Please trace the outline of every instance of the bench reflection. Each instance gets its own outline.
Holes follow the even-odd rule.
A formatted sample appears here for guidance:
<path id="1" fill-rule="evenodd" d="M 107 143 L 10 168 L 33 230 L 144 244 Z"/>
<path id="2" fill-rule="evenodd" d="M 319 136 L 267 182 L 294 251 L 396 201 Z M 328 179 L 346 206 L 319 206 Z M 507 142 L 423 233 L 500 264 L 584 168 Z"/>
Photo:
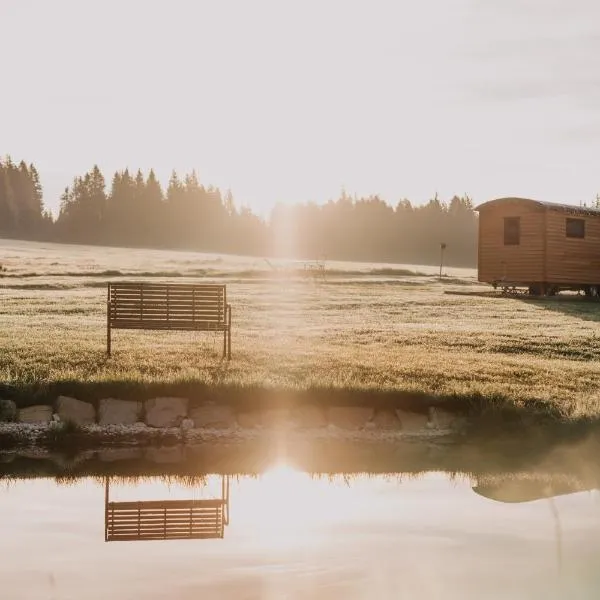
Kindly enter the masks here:
<path id="1" fill-rule="evenodd" d="M 224 527 L 229 524 L 229 476 L 221 476 L 221 497 L 206 499 L 133 501 L 115 502 L 110 500 L 110 477 L 105 477 L 105 541 L 177 540 L 188 539 L 216 539 L 224 537 Z"/>

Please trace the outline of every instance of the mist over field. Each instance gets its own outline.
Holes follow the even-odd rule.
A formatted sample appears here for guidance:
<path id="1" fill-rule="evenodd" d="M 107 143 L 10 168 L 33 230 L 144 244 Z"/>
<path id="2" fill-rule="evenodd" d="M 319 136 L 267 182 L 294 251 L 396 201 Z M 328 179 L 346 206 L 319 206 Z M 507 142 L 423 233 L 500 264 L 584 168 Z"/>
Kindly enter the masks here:
<path id="1" fill-rule="evenodd" d="M 109 187 L 98 165 L 75 179 L 62 193 L 59 213 L 55 217 L 45 207 L 42 182 L 35 166 L 22 161 L 17 165 L 8 157 L 0 160 L 0 235 L 10 238 L 131 247 L 164 248 L 303 259 L 351 260 L 429 264 L 438 264 L 441 243 L 445 245 L 447 263 L 458 266 L 475 266 L 477 218 L 471 197 L 455 195 L 446 202 L 436 195 L 419 207 L 405 198 L 392 205 L 376 194 L 362 197 L 352 196 L 343 190 L 337 199 L 319 203 L 278 203 L 267 216 L 260 216 L 236 202 L 232 193 L 200 182 L 195 171 L 180 177 L 174 170 L 165 190 L 151 169 L 147 175 L 138 170 L 135 175 L 127 169 L 115 172 Z"/>
<path id="2" fill-rule="evenodd" d="M 477 282 L 474 270 L 445 267 L 440 280 L 438 267 L 375 263 L 345 263 L 330 261 L 297 261 L 174 251 L 124 249 L 42 243 L 2 241 L 0 330 L 2 388 L 24 398 L 34 390 L 65 389 L 74 382 L 83 389 L 103 385 L 117 393 L 123 386 L 174 385 L 294 390 L 335 390 L 368 393 L 414 394 L 488 404 L 550 411 L 568 418 L 598 415 L 600 403 L 596 385 L 600 352 L 596 328 L 599 319 L 595 305 L 569 295 L 562 300 L 504 296 Z M 108 281 L 211 282 L 225 283 L 232 308 L 232 361 L 221 361 L 221 334 L 197 332 L 116 331 L 113 336 L 113 358 L 106 358 L 106 286 Z"/>

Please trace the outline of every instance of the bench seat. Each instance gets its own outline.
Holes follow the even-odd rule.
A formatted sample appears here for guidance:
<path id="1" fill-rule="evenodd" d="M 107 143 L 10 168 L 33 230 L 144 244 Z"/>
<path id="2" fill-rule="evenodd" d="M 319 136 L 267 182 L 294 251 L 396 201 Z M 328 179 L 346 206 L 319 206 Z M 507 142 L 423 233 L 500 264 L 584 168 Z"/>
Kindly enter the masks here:
<path id="1" fill-rule="evenodd" d="M 138 282 L 110 282 L 108 286 L 107 309 L 107 354 L 111 355 L 111 330 L 116 329 L 223 332 L 223 357 L 231 358 L 231 307 L 227 302 L 226 284 L 169 284 Z"/>
<path id="2" fill-rule="evenodd" d="M 214 539 L 223 538 L 226 519 L 224 512 L 226 500 L 215 499 L 211 500 L 177 500 L 126 502 L 110 502 L 106 505 L 105 522 L 105 541 L 164 540 L 187 539 Z"/>

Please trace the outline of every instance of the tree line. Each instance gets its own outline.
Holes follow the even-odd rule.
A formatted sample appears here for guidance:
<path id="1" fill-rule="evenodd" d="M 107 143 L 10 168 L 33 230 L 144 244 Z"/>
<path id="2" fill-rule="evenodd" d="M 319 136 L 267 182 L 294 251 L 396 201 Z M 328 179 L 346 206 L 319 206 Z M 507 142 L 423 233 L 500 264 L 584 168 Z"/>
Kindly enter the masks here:
<path id="1" fill-rule="evenodd" d="M 37 239 L 49 236 L 53 222 L 51 214 L 44 209 L 42 188 L 38 172 L 33 164 L 27 165 L 23 160 L 17 165 L 9 157 L 0 160 L 0 236 L 28 239 Z"/>
<path id="2" fill-rule="evenodd" d="M 439 260 L 441 243 L 445 244 L 447 264 L 471 266 L 476 263 L 477 217 L 469 196 L 456 196 L 445 202 L 434 196 L 427 204 L 416 206 L 405 199 L 392 206 L 376 195 L 356 198 L 343 191 L 338 198 L 325 203 L 277 204 L 267 218 L 261 218 L 246 207 L 237 206 L 230 190 L 223 194 L 219 188 L 201 183 L 195 171 L 182 176 L 173 171 L 165 190 L 153 171 L 132 173 L 127 169 L 114 173 L 109 185 L 98 166 L 73 180 L 61 196 L 59 213 L 55 219 L 44 207 L 41 184 L 35 165 L 15 164 L 8 158 L 0 162 L 0 236 L 76 243 L 182 249 L 262 256 L 423 264 L 436 264 Z"/>

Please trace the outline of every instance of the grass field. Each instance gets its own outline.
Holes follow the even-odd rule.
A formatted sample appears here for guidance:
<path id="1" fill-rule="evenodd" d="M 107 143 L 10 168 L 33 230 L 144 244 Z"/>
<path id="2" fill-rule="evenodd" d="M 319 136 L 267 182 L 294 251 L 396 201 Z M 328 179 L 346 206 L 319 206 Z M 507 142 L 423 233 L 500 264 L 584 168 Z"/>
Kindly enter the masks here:
<path id="1" fill-rule="evenodd" d="M 359 394 L 362 398 L 429 395 L 464 406 L 524 408 L 537 413 L 550 413 L 571 419 L 600 417 L 600 305 L 568 296 L 544 300 L 499 297 L 477 283 L 475 271 L 447 268 L 442 282 L 438 282 L 436 267 L 300 261 L 281 261 L 180 252 L 41 244 L 0 240 L 0 396 L 15 397 L 21 404 L 57 391 L 93 397 L 132 394 L 153 388 L 202 394 L 208 390 L 258 391 L 265 389 L 320 394 Z M 221 361 L 221 335 L 114 331 L 112 358 L 105 354 L 106 281 L 123 279 L 226 282 L 233 313 L 232 361 Z"/>

